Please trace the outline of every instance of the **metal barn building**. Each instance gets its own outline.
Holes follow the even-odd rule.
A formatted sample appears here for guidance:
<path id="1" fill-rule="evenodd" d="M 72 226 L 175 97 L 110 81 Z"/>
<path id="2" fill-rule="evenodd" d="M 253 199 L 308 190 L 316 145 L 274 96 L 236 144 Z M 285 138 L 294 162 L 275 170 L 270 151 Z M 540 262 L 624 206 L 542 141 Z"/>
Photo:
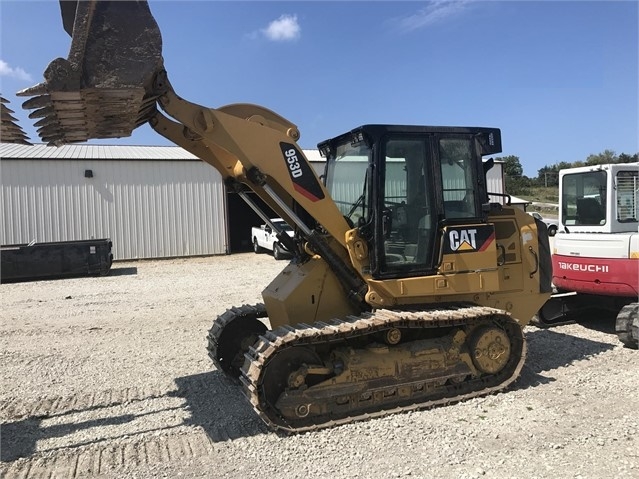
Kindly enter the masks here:
<path id="1" fill-rule="evenodd" d="M 251 250 L 250 227 L 261 223 L 260 218 L 235 194 L 227 193 L 220 174 L 212 167 L 180 147 L 72 145 L 57 147 L 0 143 L 0 241 L 2 245 L 105 238 L 112 238 L 114 259 L 119 260 L 225 254 Z M 502 165 L 497 163 L 488 176 L 488 189 L 492 192 L 503 193 Z M 324 162 L 317 150 L 303 150 L 318 174 L 323 174 Z M 269 211 L 267 207 L 255 196 L 256 201 Z M 503 198 L 491 198 L 497 202 Z"/>
<path id="2" fill-rule="evenodd" d="M 4 245 L 111 237 L 115 260 L 224 254 L 250 249 L 250 225 L 259 223 L 259 218 L 235 195 L 227 195 L 221 176 L 215 169 L 179 147 L 70 145 L 60 147 L 1 143 L 0 148 L 1 205 L 0 218 L 0 243 Z M 318 160 L 319 154 L 314 150 L 308 150 L 307 155 Z"/>

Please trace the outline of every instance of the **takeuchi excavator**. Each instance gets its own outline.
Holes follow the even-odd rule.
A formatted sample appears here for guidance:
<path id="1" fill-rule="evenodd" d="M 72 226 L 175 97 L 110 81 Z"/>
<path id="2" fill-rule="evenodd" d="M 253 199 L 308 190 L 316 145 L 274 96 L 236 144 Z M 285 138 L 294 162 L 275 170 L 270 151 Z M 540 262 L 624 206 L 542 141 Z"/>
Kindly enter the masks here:
<path id="1" fill-rule="evenodd" d="M 547 228 L 519 209 L 489 202 L 485 176 L 492 162 L 481 157 L 501 152 L 501 133 L 497 128 L 412 126 L 373 124 L 360 126 L 317 145 L 327 162 L 323 181 L 318 178 L 297 143 L 301 135 L 294 124 L 264 107 L 242 103 L 210 109 L 177 96 L 163 67 L 161 34 L 146 2 L 61 1 L 63 25 L 73 39 L 68 59 L 57 58 L 45 69 L 45 82 L 18 93 L 30 97 L 24 105 L 38 121 L 39 136 L 50 145 L 130 135 L 134 128 L 147 122 L 160 134 L 215 167 L 223 176 L 227 189 L 240 195 L 275 232 L 279 229 L 246 193 L 248 187 L 296 231 L 293 238 L 280 231 L 279 241 L 295 256 L 263 292 L 263 303 L 230 308 L 215 320 L 208 334 L 208 352 L 216 367 L 237 380 L 258 415 L 271 427 L 290 432 L 305 431 L 393 413 L 445 404 L 503 390 L 518 377 L 527 352 L 523 328 L 551 293 L 551 267 Z"/>
<path id="2" fill-rule="evenodd" d="M 553 266 L 553 284 L 557 291 L 538 313 L 536 320 L 543 326 L 550 326 L 575 320 L 591 311 L 606 311 L 615 315 L 615 329 L 620 341 L 629 348 L 639 349 L 639 162 L 615 164 L 605 164 L 564 169 L 559 172 L 560 229 L 554 240 L 552 260 Z"/>

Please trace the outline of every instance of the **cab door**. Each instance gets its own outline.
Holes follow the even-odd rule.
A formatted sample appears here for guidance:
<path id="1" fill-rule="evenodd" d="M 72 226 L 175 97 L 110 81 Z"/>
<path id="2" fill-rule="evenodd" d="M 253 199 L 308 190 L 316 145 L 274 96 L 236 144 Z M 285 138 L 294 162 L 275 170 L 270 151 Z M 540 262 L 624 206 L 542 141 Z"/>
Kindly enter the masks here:
<path id="1" fill-rule="evenodd" d="M 441 259 L 445 229 L 450 226 L 483 223 L 481 204 L 485 189 L 480 174 L 481 158 L 473 135 L 435 133 L 423 135 L 389 135 L 380 143 L 381 169 L 384 173 L 377 182 L 377 208 L 381 212 L 376 237 L 376 254 L 373 275 L 379 279 L 430 275 L 436 272 Z"/>

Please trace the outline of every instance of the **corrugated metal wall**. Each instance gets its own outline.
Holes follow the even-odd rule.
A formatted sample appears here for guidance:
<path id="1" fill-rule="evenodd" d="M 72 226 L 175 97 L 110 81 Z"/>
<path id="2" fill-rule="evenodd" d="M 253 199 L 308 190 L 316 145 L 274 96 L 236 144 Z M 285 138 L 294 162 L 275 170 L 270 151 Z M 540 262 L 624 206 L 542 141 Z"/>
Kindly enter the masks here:
<path id="1" fill-rule="evenodd" d="M 2 244 L 75 240 L 108 237 L 112 239 L 115 259 L 138 259 L 226 253 L 225 192 L 221 177 L 215 169 L 200 161 L 72 160 L 21 159 L 15 160 L 3 158 L 1 163 L 2 193 L 1 199 L 0 240 Z M 85 170 L 92 170 L 93 178 L 85 178 Z"/>
<path id="2" fill-rule="evenodd" d="M 487 190 L 490 193 L 504 194 L 505 192 L 503 174 L 503 163 L 499 162 L 495 162 L 492 168 L 488 172 L 486 176 Z M 490 201 L 492 202 L 504 204 L 506 199 L 502 196 L 489 195 Z"/>

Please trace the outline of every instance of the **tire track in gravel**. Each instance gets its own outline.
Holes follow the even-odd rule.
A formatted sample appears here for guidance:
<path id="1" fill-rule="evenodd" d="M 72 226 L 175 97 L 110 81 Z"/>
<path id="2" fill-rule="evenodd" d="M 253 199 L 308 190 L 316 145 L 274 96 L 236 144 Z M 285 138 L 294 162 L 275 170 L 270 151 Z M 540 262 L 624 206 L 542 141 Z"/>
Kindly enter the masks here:
<path id="1" fill-rule="evenodd" d="M 0 475 L 6 479 L 67 478 L 84 478 L 113 472 L 122 469 L 165 463 L 207 456 L 213 453 L 215 449 L 211 440 L 204 431 L 194 431 L 186 434 L 177 434 L 161 437 L 150 438 L 138 441 L 129 441 L 97 447 L 81 447 L 71 451 L 63 450 L 55 454 L 38 454 L 0 465 Z"/>
<path id="2" fill-rule="evenodd" d="M 0 429 L 1 449 L 0 476 L 7 479 L 52 478 L 80 478 L 115 472 L 126 469 L 208 456 L 215 452 L 215 443 L 267 433 L 267 427 L 252 414 L 235 384 L 215 371 L 175 380 L 179 388 L 170 390 L 130 388 L 69 396 L 47 397 L 32 401 L 15 398 L 0 403 Z M 66 445 L 49 448 L 47 441 L 55 435 L 68 441 Z M 176 424 L 162 416 L 166 411 L 181 416 Z M 149 424 L 146 415 L 158 416 Z M 114 427 L 120 429 L 108 430 L 99 427 Z M 86 430 L 75 426 L 85 424 Z"/>
<path id="3" fill-rule="evenodd" d="M 0 418 L 6 420 L 45 416 L 49 417 L 57 415 L 83 411 L 95 408 L 108 407 L 160 397 L 166 394 L 158 389 L 148 390 L 137 388 L 127 388 L 121 391 L 109 390 L 102 391 L 95 393 L 64 397 L 60 396 L 33 401 L 25 401 L 17 398 L 0 403 Z"/>

